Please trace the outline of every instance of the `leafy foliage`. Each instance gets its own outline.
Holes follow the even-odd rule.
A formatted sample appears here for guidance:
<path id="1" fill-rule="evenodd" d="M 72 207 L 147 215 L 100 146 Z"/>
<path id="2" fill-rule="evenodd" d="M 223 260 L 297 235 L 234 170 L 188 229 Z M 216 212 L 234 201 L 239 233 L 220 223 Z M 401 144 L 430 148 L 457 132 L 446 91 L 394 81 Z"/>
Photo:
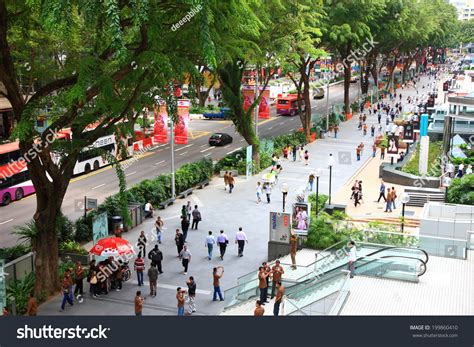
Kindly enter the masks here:
<path id="1" fill-rule="evenodd" d="M 26 312 L 29 295 L 33 290 L 35 282 L 35 277 L 33 271 L 25 276 L 22 280 L 17 280 L 10 284 L 7 288 L 7 306 L 11 305 L 14 300 L 15 303 L 17 315 L 21 315 Z"/>
<path id="2" fill-rule="evenodd" d="M 465 175 L 461 178 L 454 178 L 448 190 L 447 202 L 452 203 L 459 204 L 474 205 L 474 174 L 468 174 L 470 175 Z"/>

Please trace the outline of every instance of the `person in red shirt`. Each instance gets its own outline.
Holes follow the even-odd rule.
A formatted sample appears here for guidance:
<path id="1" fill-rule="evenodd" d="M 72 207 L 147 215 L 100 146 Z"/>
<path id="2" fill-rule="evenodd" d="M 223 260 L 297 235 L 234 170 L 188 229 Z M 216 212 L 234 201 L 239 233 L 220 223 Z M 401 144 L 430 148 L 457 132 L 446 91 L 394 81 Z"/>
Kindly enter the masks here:
<path id="1" fill-rule="evenodd" d="M 144 284 L 143 279 L 143 273 L 145 269 L 145 264 L 144 259 L 140 256 L 135 260 L 134 264 L 134 268 L 137 274 L 138 285 L 141 286 Z"/>

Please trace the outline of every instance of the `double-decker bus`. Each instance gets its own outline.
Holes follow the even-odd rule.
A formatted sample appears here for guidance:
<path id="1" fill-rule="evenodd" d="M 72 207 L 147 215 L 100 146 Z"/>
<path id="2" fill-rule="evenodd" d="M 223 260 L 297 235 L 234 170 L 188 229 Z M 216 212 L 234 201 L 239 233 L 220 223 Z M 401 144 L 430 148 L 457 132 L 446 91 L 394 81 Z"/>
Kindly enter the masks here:
<path id="1" fill-rule="evenodd" d="M 33 185 L 29 177 L 26 163 L 21 156 L 18 142 L 9 143 L 0 145 L 0 205 L 7 205 L 13 201 L 22 199 L 22 198 L 35 192 Z"/>
<path id="2" fill-rule="evenodd" d="M 26 162 L 21 155 L 18 141 L 0 145 L 0 205 L 7 205 L 14 201 L 21 200 L 22 198 L 35 192 L 33 184 L 30 180 Z M 75 176 L 83 173 L 88 173 L 110 164 L 104 151 L 108 152 L 119 160 L 126 159 L 121 157 L 114 134 L 101 137 L 95 141 L 93 145 L 83 149 L 79 155 L 73 173 Z M 127 157 L 133 156 L 133 141 L 132 137 L 122 138 L 127 149 Z M 57 138 L 65 140 L 71 139 L 71 133 L 70 129 L 64 129 L 59 132 Z M 52 159 L 57 163 L 60 157 L 56 156 Z"/>
<path id="3" fill-rule="evenodd" d="M 285 115 L 294 116 L 299 113 L 298 108 L 298 98 L 297 94 L 288 94 L 287 96 L 283 97 L 279 97 L 277 98 L 276 107 L 277 115 Z M 305 111 L 305 107 L 304 100 L 302 100 L 302 109 L 303 113 Z"/>

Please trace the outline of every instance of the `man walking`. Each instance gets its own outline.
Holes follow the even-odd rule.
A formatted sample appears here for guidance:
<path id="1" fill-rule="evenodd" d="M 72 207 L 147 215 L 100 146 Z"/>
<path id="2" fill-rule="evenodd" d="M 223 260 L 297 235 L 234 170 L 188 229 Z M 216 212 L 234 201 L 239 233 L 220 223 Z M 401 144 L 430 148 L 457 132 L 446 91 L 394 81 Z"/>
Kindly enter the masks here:
<path id="1" fill-rule="evenodd" d="M 191 260 L 191 253 L 188 249 L 186 245 L 185 244 L 180 254 L 179 258 L 182 262 L 183 267 L 184 269 L 183 274 L 186 275 L 187 273 L 189 264 Z"/>
<path id="2" fill-rule="evenodd" d="M 223 232 L 225 231 L 221 229 L 220 234 L 217 239 L 217 242 L 219 246 L 220 250 L 220 257 L 222 261 L 225 254 L 227 245 L 229 242 L 227 235 Z"/>
<path id="3" fill-rule="evenodd" d="M 270 274 L 266 272 L 264 267 L 260 265 L 259 270 L 258 277 L 259 281 L 260 299 L 261 304 L 264 305 L 267 301 L 268 291 L 267 278 Z"/>
<path id="4" fill-rule="evenodd" d="M 158 274 L 158 269 L 156 268 L 156 264 L 152 262 L 150 267 L 148 271 L 149 282 L 150 288 L 150 295 L 151 297 L 155 297 L 156 295 L 157 286 Z"/>
<path id="5" fill-rule="evenodd" d="M 177 300 L 178 316 L 184 316 L 184 311 L 185 299 L 184 295 L 186 291 L 181 289 L 181 287 L 178 287 L 177 290 L 176 298 Z"/>
<path id="6" fill-rule="evenodd" d="M 205 241 L 205 247 L 207 247 L 208 251 L 208 260 L 211 260 L 212 258 L 213 247 L 215 243 L 215 240 L 213 234 L 212 236 L 212 231 L 209 231 Z"/>
<path id="7" fill-rule="evenodd" d="M 153 250 L 149 252 L 148 257 L 157 267 L 158 272 L 161 274 L 163 273 L 162 268 L 163 253 L 159 250 L 158 245 L 155 245 Z"/>
<path id="8" fill-rule="evenodd" d="M 138 286 L 142 286 L 144 284 L 143 281 L 143 273 L 145 269 L 145 263 L 143 258 L 139 255 L 135 261 L 134 264 L 134 268 L 137 274 Z"/>
<path id="9" fill-rule="evenodd" d="M 228 177 L 229 193 L 232 193 L 234 187 L 235 181 L 234 177 L 233 177 L 231 172 L 229 172 Z"/>
<path id="10" fill-rule="evenodd" d="M 282 266 L 280 265 L 280 261 L 278 260 L 276 260 L 275 264 L 272 268 L 271 270 L 272 272 L 272 281 L 271 298 L 273 299 L 275 293 L 275 289 L 277 285 L 277 283 L 281 281 L 282 275 L 284 274 L 284 270 Z"/>
<path id="11" fill-rule="evenodd" d="M 135 311 L 135 315 L 138 316 L 142 316 L 142 311 L 143 307 L 144 299 L 141 295 L 141 291 L 137 291 L 136 294 L 134 302 Z"/>
<path id="12" fill-rule="evenodd" d="M 76 284 L 74 292 L 74 297 L 78 294 L 82 296 L 83 294 L 83 281 L 85 273 L 84 269 L 80 261 L 79 260 L 76 264 L 75 273 L 75 284 Z"/>
<path id="13" fill-rule="evenodd" d="M 361 149 L 359 145 L 356 149 L 356 153 L 357 161 L 360 161 L 361 151 Z"/>
<path id="14" fill-rule="evenodd" d="M 137 244 L 139 250 L 139 254 L 141 257 L 145 257 L 146 253 L 146 249 L 147 239 L 144 231 L 141 231 L 138 239 Z"/>
<path id="15" fill-rule="evenodd" d="M 190 276 L 187 282 L 186 283 L 188 287 L 188 296 L 189 302 L 188 315 L 190 315 L 195 312 L 196 312 L 195 298 L 196 294 L 196 283 L 194 280 L 193 276 Z"/>
<path id="16" fill-rule="evenodd" d="M 228 171 L 225 171 L 223 178 L 224 179 L 225 189 L 224 189 L 226 192 L 228 185 Z"/>
<path id="17" fill-rule="evenodd" d="M 353 278 L 355 273 L 355 263 L 357 260 L 357 256 L 356 251 L 355 242 L 351 240 L 348 245 L 349 249 L 349 253 L 346 252 L 346 255 L 349 257 L 348 266 L 350 273 L 350 278 Z"/>
<path id="18" fill-rule="evenodd" d="M 243 256 L 244 246 L 245 248 L 245 243 L 248 243 L 248 240 L 246 235 L 244 231 L 243 233 L 242 227 L 239 227 L 239 231 L 236 234 L 236 238 L 235 243 L 238 244 L 238 256 L 241 257 Z"/>
<path id="19" fill-rule="evenodd" d="M 380 202 L 380 199 L 383 198 L 386 203 L 387 200 L 385 196 L 385 185 L 383 181 L 382 181 L 380 186 L 379 195 L 377 202 Z"/>
<path id="20" fill-rule="evenodd" d="M 71 271 L 72 270 L 68 269 L 65 272 L 64 277 L 61 284 L 63 297 L 61 305 L 60 312 L 64 311 L 66 302 L 68 302 L 72 307 L 73 305 L 73 300 L 71 295 L 72 281 L 71 275 Z"/>
<path id="21" fill-rule="evenodd" d="M 193 211 L 192 210 L 192 215 L 193 219 L 191 229 L 197 230 L 198 228 L 198 224 L 201 220 L 201 214 L 199 210 L 198 209 L 198 205 L 195 205 L 195 207 Z"/>
<path id="22" fill-rule="evenodd" d="M 187 218 L 189 222 L 191 220 L 192 210 L 191 202 L 189 201 L 188 200 L 186 207 Z"/>
<path id="23" fill-rule="evenodd" d="M 181 227 L 184 241 L 186 241 L 187 235 L 189 228 L 190 225 L 189 220 L 187 217 L 188 216 L 181 216 Z"/>
<path id="24" fill-rule="evenodd" d="M 297 243 L 297 236 L 294 234 L 292 234 L 290 238 L 290 252 L 292 264 L 292 268 L 294 271 L 297 267 L 296 266 L 296 261 Z"/>
<path id="25" fill-rule="evenodd" d="M 256 307 L 254 311 L 254 316 L 263 316 L 265 311 L 263 307 L 262 306 L 262 302 L 259 300 L 257 300 L 256 303 Z"/>
<path id="26" fill-rule="evenodd" d="M 392 186 L 391 195 L 392 193 L 392 203 L 393 209 L 396 209 L 395 201 L 396 201 L 397 196 L 396 192 L 395 187 Z"/>
<path id="27" fill-rule="evenodd" d="M 162 238 L 162 232 L 164 224 L 160 216 L 158 216 L 155 222 L 155 227 L 157 236 L 157 240 L 159 244 L 161 244 Z"/>
<path id="28" fill-rule="evenodd" d="M 391 209 L 392 203 L 392 194 L 390 189 L 389 187 L 387 191 L 386 202 L 386 208 L 384 212 L 392 212 L 392 207 Z"/>
<path id="29" fill-rule="evenodd" d="M 224 301 L 224 299 L 220 289 L 220 278 L 222 278 L 224 272 L 224 268 L 223 266 L 213 267 L 213 285 L 214 289 L 213 296 L 213 300 L 211 301 L 217 301 L 217 296 L 219 296 L 220 301 Z M 221 270 L 220 272 L 219 274 L 219 270 Z"/>
<path id="30" fill-rule="evenodd" d="M 183 235 L 180 231 L 179 229 L 176 229 L 175 239 L 175 243 L 177 247 L 178 257 L 181 252 L 183 248 L 185 242 L 184 239 Z"/>
<path id="31" fill-rule="evenodd" d="M 271 201 L 271 191 L 272 193 L 271 185 L 267 183 L 265 185 L 265 191 L 267 199 L 267 200 L 268 205 Z"/>
<path id="32" fill-rule="evenodd" d="M 298 146 L 293 146 L 292 151 L 293 162 L 297 161 L 296 160 L 298 148 Z"/>
<path id="33" fill-rule="evenodd" d="M 274 316 L 278 316 L 279 314 L 280 307 L 284 293 L 285 293 L 285 288 L 282 284 L 281 281 L 278 281 L 277 284 L 278 291 L 277 292 L 274 305 L 273 312 Z"/>
<path id="34" fill-rule="evenodd" d="M 383 145 L 381 148 L 381 154 L 380 159 L 384 160 L 385 152 L 385 148 Z"/>

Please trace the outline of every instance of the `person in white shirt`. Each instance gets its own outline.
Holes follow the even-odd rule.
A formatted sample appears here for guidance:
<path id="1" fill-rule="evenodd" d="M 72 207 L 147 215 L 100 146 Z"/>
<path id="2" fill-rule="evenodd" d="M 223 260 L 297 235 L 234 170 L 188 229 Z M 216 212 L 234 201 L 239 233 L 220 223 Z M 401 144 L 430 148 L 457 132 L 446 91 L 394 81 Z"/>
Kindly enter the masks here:
<path id="1" fill-rule="evenodd" d="M 208 251 L 208 260 L 211 260 L 212 258 L 213 247 L 216 242 L 214 236 L 212 235 L 212 231 L 209 231 L 205 241 L 205 247 L 207 247 Z"/>
<path id="2" fill-rule="evenodd" d="M 468 165 L 467 169 L 466 170 L 466 175 L 472 174 L 473 170 L 472 169 L 472 165 Z"/>
<path id="3" fill-rule="evenodd" d="M 350 278 L 353 278 L 355 273 L 355 262 L 357 261 L 357 257 L 356 250 L 355 242 L 351 240 L 348 245 L 349 249 L 349 253 L 346 252 L 346 254 L 349 258 L 348 263 L 348 267 L 350 271 Z"/>
<path id="4" fill-rule="evenodd" d="M 265 191 L 267 198 L 267 202 L 268 204 L 271 202 L 271 198 L 270 200 L 272 190 L 271 186 L 268 182 L 265 187 Z"/>
<path id="5" fill-rule="evenodd" d="M 227 236 L 224 232 L 224 230 L 222 230 L 221 229 L 220 234 L 217 238 L 217 242 L 219 246 L 220 250 L 220 257 L 222 261 L 226 250 L 227 245 L 229 241 L 229 240 Z"/>
<path id="6" fill-rule="evenodd" d="M 248 243 L 248 240 L 246 235 L 244 231 L 243 233 L 242 227 L 239 227 L 239 231 L 236 234 L 236 238 L 235 243 L 238 244 L 238 256 L 242 258 L 243 254 L 245 243 Z"/>
<path id="7" fill-rule="evenodd" d="M 186 207 L 187 217 L 189 222 L 191 220 L 192 210 L 191 202 L 189 201 L 188 200 Z"/>
<path id="8" fill-rule="evenodd" d="M 257 182 L 256 192 L 257 198 L 257 203 L 260 203 L 261 202 L 262 188 L 261 183 L 259 182 Z"/>
<path id="9" fill-rule="evenodd" d="M 152 202 L 147 202 L 144 207 L 145 217 L 146 218 L 152 218 L 153 216 L 153 207 L 151 203 Z"/>

